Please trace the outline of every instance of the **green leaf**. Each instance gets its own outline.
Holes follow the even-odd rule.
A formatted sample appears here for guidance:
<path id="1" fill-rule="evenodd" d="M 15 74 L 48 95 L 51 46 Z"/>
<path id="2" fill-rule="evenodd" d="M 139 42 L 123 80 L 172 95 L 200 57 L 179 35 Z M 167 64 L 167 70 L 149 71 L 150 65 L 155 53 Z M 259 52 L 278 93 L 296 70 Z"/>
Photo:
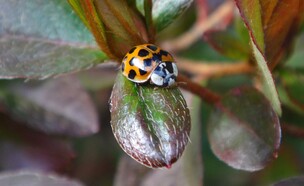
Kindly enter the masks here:
<path id="1" fill-rule="evenodd" d="M 265 45 L 263 28 L 261 14 L 261 9 L 260 2 L 256 0 L 247 0 L 239 1 L 241 0 L 236 0 L 239 10 L 247 27 L 249 27 L 250 31 L 251 31 L 253 36 L 252 36 L 257 44 L 258 48 L 263 52 L 265 52 Z"/>
<path id="2" fill-rule="evenodd" d="M 67 178 L 61 177 L 58 176 L 54 174 L 41 172 L 37 171 L 30 171 L 29 170 L 25 171 L 4 172 L 3 171 L 0 175 L 0 185 L 3 186 L 23 186 L 27 185 L 38 186 L 46 186 L 44 185 L 53 186 L 68 186 L 66 185 L 73 186 L 83 186 L 83 184 L 82 184 L 77 181 L 71 180 Z"/>
<path id="3" fill-rule="evenodd" d="M 263 1 L 255 0 L 235 0 L 241 15 L 249 31 L 253 41 L 260 52 L 264 55 L 270 69 L 274 68 L 288 52 L 290 47 L 293 43 L 293 41 L 295 34 L 299 29 L 300 24 L 302 20 L 300 18 L 303 14 L 304 8 L 303 4 L 304 4 L 301 0 L 295 0 L 291 1 L 287 0 L 280 0 L 282 1 L 274 0 Z"/>
<path id="4" fill-rule="evenodd" d="M 90 28 L 88 21 L 87 23 L 85 12 L 81 5 L 80 1 L 78 0 L 67 0 L 76 13 L 80 18 L 83 23 L 88 27 L 86 28 Z"/>
<path id="5" fill-rule="evenodd" d="M 92 36 L 77 16 L 73 12 L 67 2 L 58 0 L 42 1 L 44 0 L 29 0 L 27 1 L 17 0 L 11 1 L 0 1 L 0 8 L 1 16 L 0 27 L 0 62 L 1 66 L 0 73 L 0 78 L 43 78 L 69 72 L 72 72 L 87 68 L 104 60 L 106 57 L 98 48 Z"/>
<path id="6" fill-rule="evenodd" d="M 281 77 L 282 87 L 280 88 L 284 89 L 281 93 L 286 96 L 284 100 L 287 105 L 289 106 L 300 113 L 304 113 L 304 75 L 303 73 L 290 70 L 285 70 L 280 73 Z"/>
<path id="7" fill-rule="evenodd" d="M 258 49 L 253 41 L 251 39 L 251 44 L 253 49 L 253 53 L 255 57 L 256 61 L 258 65 L 257 66 L 260 73 L 261 78 L 263 86 L 263 91 L 266 97 L 270 100 L 271 104 L 276 112 L 277 114 L 281 115 L 282 112 L 280 103 L 274 82 L 271 73 L 268 68 L 267 63 L 264 57 Z"/>
<path id="8" fill-rule="evenodd" d="M 204 37 L 207 41 L 209 43 L 213 46 L 213 48 L 225 56 L 226 56 L 233 59 L 242 60 L 246 59 L 245 60 L 249 59 L 250 54 L 250 50 L 248 44 L 248 37 L 245 38 L 241 37 L 241 35 L 237 33 L 234 27 L 230 26 L 227 30 L 223 31 L 212 31 L 212 30 L 205 33 L 204 32 Z"/>
<path id="9" fill-rule="evenodd" d="M 304 114 L 304 110 L 301 108 L 291 100 L 285 89 L 286 88 L 282 86 L 284 85 L 281 85 L 281 84 L 277 86 L 277 88 L 279 96 L 280 99 L 282 104 L 290 109 L 291 109 L 296 112 L 300 114 Z"/>
<path id="10" fill-rule="evenodd" d="M 73 77 L 62 77 L 42 83 L 26 83 L 13 84 L 8 87 L 7 91 L 3 92 L 0 96 L 1 101 L 5 103 L 7 109 L 13 117 L 25 121 L 28 126 L 39 130 L 49 134 L 58 134 L 70 136 L 86 136 L 98 132 L 99 127 L 96 110 L 87 92 L 83 88 L 78 80 Z"/>
<path id="11" fill-rule="evenodd" d="M 152 16 L 153 22 L 158 32 L 162 30 L 172 23 L 175 19 L 183 13 L 184 13 L 186 9 L 190 6 L 193 1 L 194 0 L 165 0 L 167 1 L 159 0 L 153 0 Z M 136 0 L 136 3 L 137 7 L 144 16 L 144 1 L 146 0 Z"/>
<path id="12" fill-rule="evenodd" d="M 278 117 L 265 97 L 254 88 L 235 88 L 223 97 L 220 104 L 219 103 L 211 115 L 208 124 L 208 136 L 212 150 L 217 157 L 234 168 L 250 171 L 256 171 L 265 167 L 269 162 L 277 157 L 278 149 L 280 145 L 281 131 Z"/>
<path id="13" fill-rule="evenodd" d="M 138 85 L 130 81 L 120 73 L 119 73 L 112 92 L 111 101 L 111 122 L 113 132 L 118 142 L 125 152 L 139 162 L 149 167 L 161 167 L 165 166 L 170 167 L 181 155 L 188 141 L 190 129 L 190 115 L 184 99 L 180 91 L 177 87 L 169 88 L 162 88 L 146 85 Z"/>
<path id="14" fill-rule="evenodd" d="M 294 69 L 300 69 L 304 70 L 304 65 L 303 61 L 304 57 L 304 34 L 301 34 L 297 39 L 295 43 L 295 47 L 291 56 L 287 59 L 286 64 L 283 65 L 286 67 L 288 67 Z"/>

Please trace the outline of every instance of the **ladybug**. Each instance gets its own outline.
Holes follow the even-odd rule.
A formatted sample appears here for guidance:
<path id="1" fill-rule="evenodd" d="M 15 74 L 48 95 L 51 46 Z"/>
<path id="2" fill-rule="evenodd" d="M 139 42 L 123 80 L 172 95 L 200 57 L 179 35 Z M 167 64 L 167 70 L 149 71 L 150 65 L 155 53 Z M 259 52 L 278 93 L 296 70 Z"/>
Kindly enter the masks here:
<path id="1" fill-rule="evenodd" d="M 144 83 L 149 82 L 152 84 L 162 87 L 169 87 L 175 84 L 178 73 L 177 66 L 171 54 L 164 50 L 152 44 L 145 44 L 139 45 L 134 47 L 127 53 L 123 59 L 121 67 L 123 75 L 133 82 L 138 83 Z"/>

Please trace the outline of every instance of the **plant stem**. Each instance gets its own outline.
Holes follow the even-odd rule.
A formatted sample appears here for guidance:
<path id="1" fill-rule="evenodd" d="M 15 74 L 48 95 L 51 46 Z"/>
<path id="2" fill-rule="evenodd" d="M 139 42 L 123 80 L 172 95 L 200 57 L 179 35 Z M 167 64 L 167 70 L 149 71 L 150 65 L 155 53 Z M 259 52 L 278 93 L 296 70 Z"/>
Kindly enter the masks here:
<path id="1" fill-rule="evenodd" d="M 179 75 L 177 79 L 178 83 L 179 86 L 184 89 L 187 90 L 192 93 L 199 96 L 200 97 L 206 102 L 213 105 L 217 104 L 220 100 L 220 96 L 216 93 L 211 91 L 204 87 L 203 87 L 199 84 L 194 82 L 187 77 L 183 75 Z"/>
<path id="2" fill-rule="evenodd" d="M 247 62 L 223 63 L 217 62 L 219 63 L 206 63 L 199 61 L 194 61 L 185 59 L 177 58 L 178 63 L 177 64 L 179 68 L 179 69 L 184 70 L 193 74 L 202 75 L 202 76 L 207 78 L 209 77 L 229 75 L 240 74 L 244 74 L 253 73 L 254 71 L 254 67 L 248 63 Z"/>
<path id="3" fill-rule="evenodd" d="M 201 21 L 196 24 L 188 31 L 184 34 L 177 38 L 173 40 L 162 43 L 162 47 L 171 52 L 182 50 L 189 47 L 192 44 L 200 38 L 202 37 L 204 32 L 212 28 L 224 19 L 233 11 L 234 5 L 233 1 L 227 1 L 221 5 L 218 9 L 211 14 L 207 20 Z"/>
<path id="4" fill-rule="evenodd" d="M 296 126 L 297 125 L 293 125 L 288 123 L 282 123 L 281 128 L 282 126 L 282 131 L 285 133 L 295 137 L 302 138 L 304 138 L 304 128 Z"/>
<path id="5" fill-rule="evenodd" d="M 156 31 L 155 27 L 153 23 L 152 16 L 152 8 L 153 4 L 152 0 L 144 0 L 144 7 L 146 24 L 146 28 L 148 35 L 149 43 L 154 43 L 155 41 L 155 37 Z"/>

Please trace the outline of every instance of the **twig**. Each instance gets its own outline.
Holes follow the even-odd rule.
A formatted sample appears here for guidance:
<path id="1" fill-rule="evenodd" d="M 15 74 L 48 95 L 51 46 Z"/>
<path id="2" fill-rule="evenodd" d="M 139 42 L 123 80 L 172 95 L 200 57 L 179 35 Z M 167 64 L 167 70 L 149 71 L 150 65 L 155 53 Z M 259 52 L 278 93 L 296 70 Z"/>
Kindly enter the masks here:
<path id="1" fill-rule="evenodd" d="M 199 84 L 192 81 L 190 79 L 183 75 L 178 75 L 177 81 L 180 83 L 178 85 L 182 88 L 191 92 L 194 94 L 198 95 L 200 97 L 206 102 L 214 105 L 215 104 L 219 102 L 220 98 L 220 96 L 216 93 L 209 90 L 203 87 Z"/>
<path id="2" fill-rule="evenodd" d="M 297 125 L 293 125 L 288 123 L 289 124 L 285 123 L 282 123 L 281 128 L 282 126 L 282 131 L 285 133 L 295 137 L 302 138 L 304 138 L 304 128 L 296 126 Z"/>
<path id="3" fill-rule="evenodd" d="M 202 75 L 202 76 L 207 78 L 209 77 L 229 75 L 240 74 L 244 74 L 253 73 L 254 71 L 254 67 L 248 63 L 246 62 L 225 63 L 218 63 L 220 62 L 214 63 L 204 63 L 185 59 L 177 58 L 176 61 L 178 61 L 177 65 L 180 70 L 182 70 L 193 73 L 193 74 Z"/>
<path id="4" fill-rule="evenodd" d="M 165 42 L 161 46 L 171 52 L 178 51 L 187 48 L 201 37 L 203 36 L 203 33 L 216 25 L 224 19 L 229 14 L 233 11 L 234 5 L 235 4 L 231 1 L 226 1 L 226 2 L 222 4 L 219 8 L 210 15 L 208 19 L 203 21 L 204 22 L 198 22 L 188 31 L 184 34 L 177 38 L 173 40 Z"/>

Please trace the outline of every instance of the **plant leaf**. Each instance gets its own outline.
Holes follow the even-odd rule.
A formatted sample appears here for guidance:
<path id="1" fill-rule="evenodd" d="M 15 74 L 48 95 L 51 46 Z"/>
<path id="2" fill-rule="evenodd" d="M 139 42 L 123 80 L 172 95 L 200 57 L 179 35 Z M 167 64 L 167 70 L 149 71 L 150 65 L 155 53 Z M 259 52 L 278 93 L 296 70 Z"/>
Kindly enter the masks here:
<path id="1" fill-rule="evenodd" d="M 79 0 L 67 0 L 76 13 L 80 18 L 83 23 L 88 27 L 86 28 L 90 28 L 90 26 L 86 19 L 86 15 L 84 9 L 83 9 Z"/>
<path id="2" fill-rule="evenodd" d="M 118 0 L 112 1 L 108 0 L 104 0 L 102 1 L 96 1 L 98 11 L 104 24 L 112 31 L 116 34 L 118 35 L 125 40 L 131 43 L 132 45 L 133 46 L 141 42 L 142 42 L 140 34 L 134 22 L 132 17 L 131 10 L 128 6 L 127 2 L 123 0 Z"/>
<path id="3" fill-rule="evenodd" d="M 3 186 L 32 186 L 82 186 L 84 185 L 82 184 L 77 181 L 71 180 L 67 178 L 61 177 L 58 176 L 50 173 L 45 173 L 36 171 L 22 170 L 23 171 L 8 172 L 4 172 L 0 174 L 0 185 Z"/>
<path id="4" fill-rule="evenodd" d="M 304 177 L 302 176 L 298 176 L 300 177 L 294 177 L 283 180 L 280 181 L 272 185 L 275 186 L 303 186 L 304 184 Z"/>
<path id="5" fill-rule="evenodd" d="M 149 169 L 140 165 L 128 157 L 124 156 L 121 158 L 115 180 L 115 186 L 127 186 L 142 185 L 147 186 L 158 185 L 167 186 L 171 185 L 178 186 L 183 186 L 187 185 L 192 186 L 200 186 L 203 182 L 202 178 L 203 172 L 201 152 L 201 144 L 200 115 L 200 111 L 201 101 L 198 97 L 194 97 L 194 95 L 187 92 L 182 92 L 189 106 L 191 107 L 192 129 L 190 137 L 191 141 L 191 145 L 187 146 L 183 155 L 179 161 L 171 168 L 167 170 L 154 169 L 154 170 Z"/>
<path id="6" fill-rule="evenodd" d="M 187 9 L 191 4 L 194 1 L 192 0 L 169 0 L 165 1 L 159 0 L 155 0 L 153 6 L 152 13 L 152 17 L 157 30 L 160 31 L 167 27 L 169 25 L 179 16 L 187 10 Z"/>
<path id="7" fill-rule="evenodd" d="M 74 2 L 70 3 L 77 13 L 80 14 L 80 18 L 83 19 L 82 17 L 82 13 L 80 11 L 81 8 L 82 9 L 86 19 L 84 23 L 87 23 L 88 28 L 90 28 L 90 30 L 94 36 L 96 41 L 103 52 L 105 52 L 109 58 L 117 60 L 115 59 L 119 58 L 112 53 L 115 52 L 111 50 L 108 45 L 108 40 L 106 36 L 106 29 L 97 12 L 96 7 L 94 3 L 94 0 L 84 0 L 82 1 L 78 0 L 74 0 L 72 1 Z"/>
<path id="8" fill-rule="evenodd" d="M 182 160 L 182 171 L 183 177 L 186 181 L 186 185 L 197 186 L 203 185 L 203 176 L 202 143 L 202 137 L 201 116 L 201 106 L 202 102 L 200 98 L 189 93 L 184 93 L 186 101 L 191 108 L 190 112 L 191 116 L 192 127 L 192 131 L 190 135 L 191 145 L 187 146 L 187 147 L 183 156 L 181 160 Z"/>
<path id="9" fill-rule="evenodd" d="M 74 10 L 77 15 L 78 15 L 81 20 L 86 26 L 88 28 L 90 28 L 90 26 L 86 18 L 86 16 L 85 11 L 81 5 L 81 2 L 78 0 L 67 0 L 71 6 Z"/>
<path id="10" fill-rule="evenodd" d="M 299 18 L 303 16 L 304 7 L 304 3 L 300 0 L 292 0 L 294 1 L 284 0 L 279 1 L 277 0 L 262 1 L 256 0 L 235 0 L 242 17 L 249 31 L 253 41 L 260 52 L 264 55 L 270 69 L 273 69 L 287 53 L 290 46 L 293 42 L 294 37 L 299 28 L 302 19 Z"/>
<path id="11" fill-rule="evenodd" d="M 297 105 L 294 101 L 290 99 L 289 95 L 288 95 L 284 86 L 280 84 L 280 85 L 277 86 L 278 93 L 282 104 L 290 109 L 291 109 L 296 112 L 300 114 L 304 114 L 304 110 Z"/>
<path id="12" fill-rule="evenodd" d="M 60 134 L 72 136 L 86 136 L 95 133 L 99 130 L 99 126 L 97 117 L 97 113 L 91 99 L 78 80 L 78 79 L 72 77 L 68 77 L 49 81 L 41 85 L 26 83 L 28 84 L 22 84 L 12 85 L 7 92 L 0 96 L 3 102 L 6 104 L 7 108 L 13 116 L 26 121 L 29 126 L 51 134 Z"/>
<path id="13" fill-rule="evenodd" d="M 26 127 L 22 123 L 18 123 L 14 121 L 6 115 L 0 114 L 1 123 L 0 130 L 0 162 L 2 171 L 3 170 L 30 169 L 45 171 L 59 171 L 57 172 L 67 171 L 68 167 L 71 166 L 72 160 L 75 155 L 71 147 L 70 143 L 65 140 L 61 139 L 52 138 L 49 136 Z"/>
<path id="14" fill-rule="evenodd" d="M 263 168 L 272 160 L 277 157 L 278 150 L 280 143 L 281 134 L 279 120 L 266 98 L 254 88 L 236 88 L 224 96 L 214 112 L 212 114 L 208 126 L 208 136 L 212 150 L 218 158 L 234 168 L 250 171 L 256 171 Z"/>
<path id="15" fill-rule="evenodd" d="M 180 186 L 191 185 L 191 182 L 195 182 L 198 180 L 192 180 L 185 175 L 185 168 L 182 161 L 178 161 L 171 169 L 163 170 L 153 170 L 146 175 L 145 175 L 144 179 L 145 178 L 142 182 L 142 185 L 147 186 L 161 185 L 164 186 L 170 186 L 174 185 L 175 186 Z M 195 185 L 198 186 L 200 185 Z"/>
<path id="16" fill-rule="evenodd" d="M 159 0 L 153 0 L 152 16 L 153 22 L 155 26 L 157 31 L 159 32 L 165 28 L 169 25 L 179 16 L 187 10 L 187 9 L 191 4 L 194 0 L 165 0 L 167 1 Z M 136 0 L 136 5 L 140 12 L 144 15 L 144 1 L 146 0 Z"/>
<path id="17" fill-rule="evenodd" d="M 190 137 L 191 141 L 191 145 L 187 146 L 183 155 L 179 161 L 170 169 L 166 170 L 162 170 L 156 169 L 157 170 L 152 170 L 144 176 L 142 183 L 146 186 L 160 185 L 165 186 L 201 186 L 203 182 L 202 176 L 203 174 L 202 158 L 201 153 L 201 126 L 200 117 L 201 112 L 200 108 L 201 104 L 201 100 L 197 97 L 194 97 L 194 95 L 184 91 L 185 100 L 186 99 L 189 106 L 191 107 L 192 129 Z"/>
<path id="18" fill-rule="evenodd" d="M 180 91 L 177 87 L 169 88 L 161 88 L 150 86 L 140 86 L 130 81 L 119 73 L 112 92 L 111 101 L 111 122 L 113 132 L 118 142 L 125 152 L 139 162 L 149 167 L 161 167 L 165 166 L 170 167 L 181 155 L 188 141 L 188 137 L 190 130 L 190 115 L 184 99 Z"/>
<path id="19" fill-rule="evenodd" d="M 100 20 L 105 27 L 107 44 L 113 53 L 116 55 L 117 59 L 122 59 L 125 54 L 133 47 L 140 44 L 146 43 L 143 38 L 141 31 L 143 30 L 141 24 L 135 24 L 140 23 L 135 14 L 129 6 L 125 0 L 116 0 L 112 1 L 108 0 L 103 0 L 101 1 L 94 1 L 94 7 L 97 12 L 97 16 L 99 16 Z M 95 37 L 99 34 L 98 33 L 94 33 Z"/>
<path id="20" fill-rule="evenodd" d="M 301 110 L 300 113 L 304 113 L 304 96 L 300 96 L 303 95 L 304 95 L 304 74 L 299 72 L 288 70 L 284 70 L 286 71 L 281 72 L 281 79 L 283 87 L 281 88 L 284 88 L 288 100 L 290 101 L 293 108 L 296 108 L 296 110 L 300 109 Z"/>
<path id="21" fill-rule="evenodd" d="M 282 112 L 280 103 L 274 82 L 271 73 L 268 68 L 267 66 L 267 62 L 266 62 L 264 57 L 253 42 L 251 39 L 252 49 L 253 47 L 253 53 L 255 57 L 256 61 L 258 65 L 257 66 L 260 73 L 263 86 L 263 91 L 265 95 L 270 101 L 270 102 L 277 114 L 281 115 Z"/>
<path id="22" fill-rule="evenodd" d="M 145 176 L 151 169 L 150 169 L 139 164 L 128 156 L 127 155 L 123 155 L 120 159 L 118 165 L 114 181 L 114 186 L 130 186 L 141 185 L 141 182 L 144 180 Z"/>
<path id="23" fill-rule="evenodd" d="M 250 54 L 250 50 L 248 44 L 248 38 L 241 38 L 241 36 L 237 33 L 236 32 L 232 26 L 230 26 L 227 30 L 223 31 L 217 31 L 211 30 L 204 33 L 204 39 L 213 46 L 213 48 L 225 56 L 229 57 L 230 58 L 240 60 L 249 59 Z"/>
<path id="24" fill-rule="evenodd" d="M 106 57 L 97 47 L 92 36 L 79 19 L 71 10 L 67 2 L 56 0 L 45 1 L 41 0 L 27 0 L 29 1 L 16 0 L 8 1 L 0 0 L 0 63 L 1 67 L 0 72 L 0 78 L 43 78 L 73 71 L 76 71 L 87 68 L 104 60 Z"/>
<path id="25" fill-rule="evenodd" d="M 304 34 L 302 33 L 297 39 L 295 43 L 295 47 L 292 54 L 291 55 L 287 60 L 285 66 L 286 67 L 294 69 L 300 69 L 304 70 L 304 65 L 303 61 L 304 55 L 303 51 L 304 49 Z"/>

